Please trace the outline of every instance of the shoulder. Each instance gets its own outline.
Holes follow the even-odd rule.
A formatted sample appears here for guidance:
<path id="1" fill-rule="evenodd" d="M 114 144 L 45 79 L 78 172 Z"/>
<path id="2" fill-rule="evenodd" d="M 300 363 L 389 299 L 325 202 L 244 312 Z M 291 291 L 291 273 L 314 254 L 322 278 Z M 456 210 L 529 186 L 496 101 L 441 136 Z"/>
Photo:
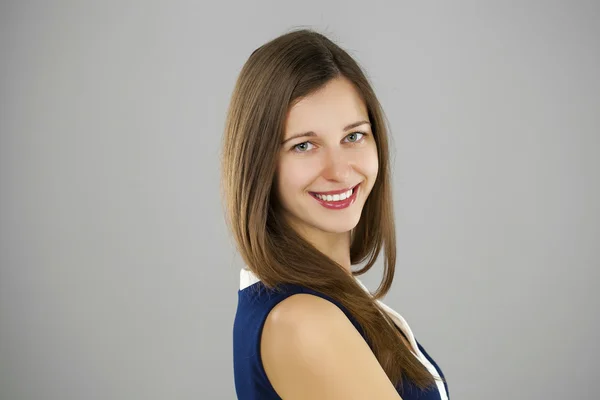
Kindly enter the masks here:
<path id="1" fill-rule="evenodd" d="M 345 316 L 337 305 L 319 296 L 308 293 L 296 293 L 281 301 L 271 310 L 267 317 L 266 324 L 272 326 L 274 325 L 280 328 L 286 327 L 301 328 L 298 323 L 298 319 L 304 319 L 312 315 L 311 322 L 317 318 L 332 317 L 340 318 Z"/>
<path id="2" fill-rule="evenodd" d="M 399 396 L 364 339 L 339 307 L 330 301 L 312 294 L 300 293 L 288 297 L 272 308 L 265 321 L 261 338 L 261 357 L 266 374 L 274 388 L 282 398 L 293 399 L 325 398 L 332 399 L 364 399 L 368 398 L 391 399 L 399 399 Z"/>

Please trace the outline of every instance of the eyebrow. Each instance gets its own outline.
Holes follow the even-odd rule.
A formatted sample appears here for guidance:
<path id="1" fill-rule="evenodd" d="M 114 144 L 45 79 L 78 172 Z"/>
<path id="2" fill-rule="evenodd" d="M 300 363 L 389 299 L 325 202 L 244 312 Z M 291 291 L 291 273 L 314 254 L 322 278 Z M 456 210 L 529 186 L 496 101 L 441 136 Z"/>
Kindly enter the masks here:
<path id="1" fill-rule="evenodd" d="M 307 132 L 295 134 L 284 140 L 281 144 L 284 144 L 289 141 L 296 138 L 303 137 L 312 137 L 317 136 L 315 132 L 313 131 L 309 131 Z M 350 124 L 345 127 L 343 131 L 347 131 L 354 128 L 359 126 L 365 124 L 371 125 L 369 121 L 363 120 L 362 120 Z"/>

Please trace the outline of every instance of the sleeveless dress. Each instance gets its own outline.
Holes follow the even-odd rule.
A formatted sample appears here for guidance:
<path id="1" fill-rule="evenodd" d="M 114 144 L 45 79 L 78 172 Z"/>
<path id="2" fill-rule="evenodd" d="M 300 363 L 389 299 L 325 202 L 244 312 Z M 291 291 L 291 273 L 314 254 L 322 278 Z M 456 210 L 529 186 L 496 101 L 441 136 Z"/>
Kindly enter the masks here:
<path id="1" fill-rule="evenodd" d="M 364 338 L 366 337 L 361 326 L 345 307 L 329 296 L 298 285 L 282 285 L 283 290 L 279 292 L 269 289 L 248 269 L 242 268 L 240 272 L 240 289 L 238 293 L 238 304 L 233 326 L 233 350 L 234 378 L 236 393 L 239 400 L 280 400 L 281 398 L 270 383 L 263 366 L 260 354 L 260 342 L 262 330 L 268 314 L 274 306 L 289 296 L 300 293 L 306 293 L 318 296 L 336 304 L 344 313 Z M 410 328 L 402 316 L 378 299 L 379 304 L 394 322 L 397 328 L 412 346 L 412 351 L 434 377 L 444 377 L 444 382 L 436 381 L 436 387 L 423 391 L 404 377 L 402 385 L 397 385 L 396 389 L 403 400 L 449 400 L 448 390 L 443 373 L 439 367 L 415 338 Z M 360 286 L 366 291 L 370 293 L 366 287 L 359 279 L 355 277 Z"/>

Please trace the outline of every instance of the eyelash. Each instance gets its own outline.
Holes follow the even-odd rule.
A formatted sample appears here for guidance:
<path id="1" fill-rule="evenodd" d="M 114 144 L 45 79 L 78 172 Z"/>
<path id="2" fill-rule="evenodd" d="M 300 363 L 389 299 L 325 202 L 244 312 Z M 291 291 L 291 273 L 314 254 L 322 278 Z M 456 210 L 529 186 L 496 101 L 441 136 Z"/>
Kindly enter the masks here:
<path id="1" fill-rule="evenodd" d="M 357 144 L 361 142 L 367 134 L 368 133 L 357 131 L 355 132 L 350 133 L 344 138 L 346 138 L 351 135 L 358 134 L 362 135 L 360 138 L 353 142 L 349 142 L 347 143 L 353 144 Z M 297 151 L 296 148 L 300 145 L 307 143 L 310 143 L 310 141 L 306 141 L 297 144 L 291 147 L 290 151 L 298 153 L 305 153 L 309 151 L 310 150 L 301 151 Z"/>

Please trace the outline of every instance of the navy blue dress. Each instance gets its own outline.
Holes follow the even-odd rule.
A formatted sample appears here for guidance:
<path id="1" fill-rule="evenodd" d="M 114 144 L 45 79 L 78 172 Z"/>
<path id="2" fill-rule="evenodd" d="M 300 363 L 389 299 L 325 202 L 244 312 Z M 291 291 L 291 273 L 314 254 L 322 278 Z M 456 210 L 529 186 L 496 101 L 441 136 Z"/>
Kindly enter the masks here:
<path id="1" fill-rule="evenodd" d="M 270 383 L 263 366 L 259 348 L 262 330 L 268 314 L 274 306 L 289 296 L 300 293 L 306 293 L 316 295 L 334 303 L 341 309 L 364 338 L 366 337 L 361 327 L 347 309 L 332 298 L 328 296 L 310 289 L 295 285 L 283 285 L 284 291 L 278 292 L 269 289 L 259 281 L 254 283 L 241 283 L 241 288 L 238 292 L 238 304 L 233 326 L 233 356 L 235 389 L 239 400 L 280 400 L 281 398 Z M 424 391 L 413 384 L 407 378 L 403 378 L 403 384 L 395 387 L 403 400 L 442 400 L 449 399 L 447 386 L 442 371 L 421 345 L 417 342 L 418 348 L 434 367 L 440 377 L 444 378 L 444 383 Z M 404 332 L 399 328 L 397 329 L 406 337 Z M 440 393 L 440 389 L 445 393 Z"/>

